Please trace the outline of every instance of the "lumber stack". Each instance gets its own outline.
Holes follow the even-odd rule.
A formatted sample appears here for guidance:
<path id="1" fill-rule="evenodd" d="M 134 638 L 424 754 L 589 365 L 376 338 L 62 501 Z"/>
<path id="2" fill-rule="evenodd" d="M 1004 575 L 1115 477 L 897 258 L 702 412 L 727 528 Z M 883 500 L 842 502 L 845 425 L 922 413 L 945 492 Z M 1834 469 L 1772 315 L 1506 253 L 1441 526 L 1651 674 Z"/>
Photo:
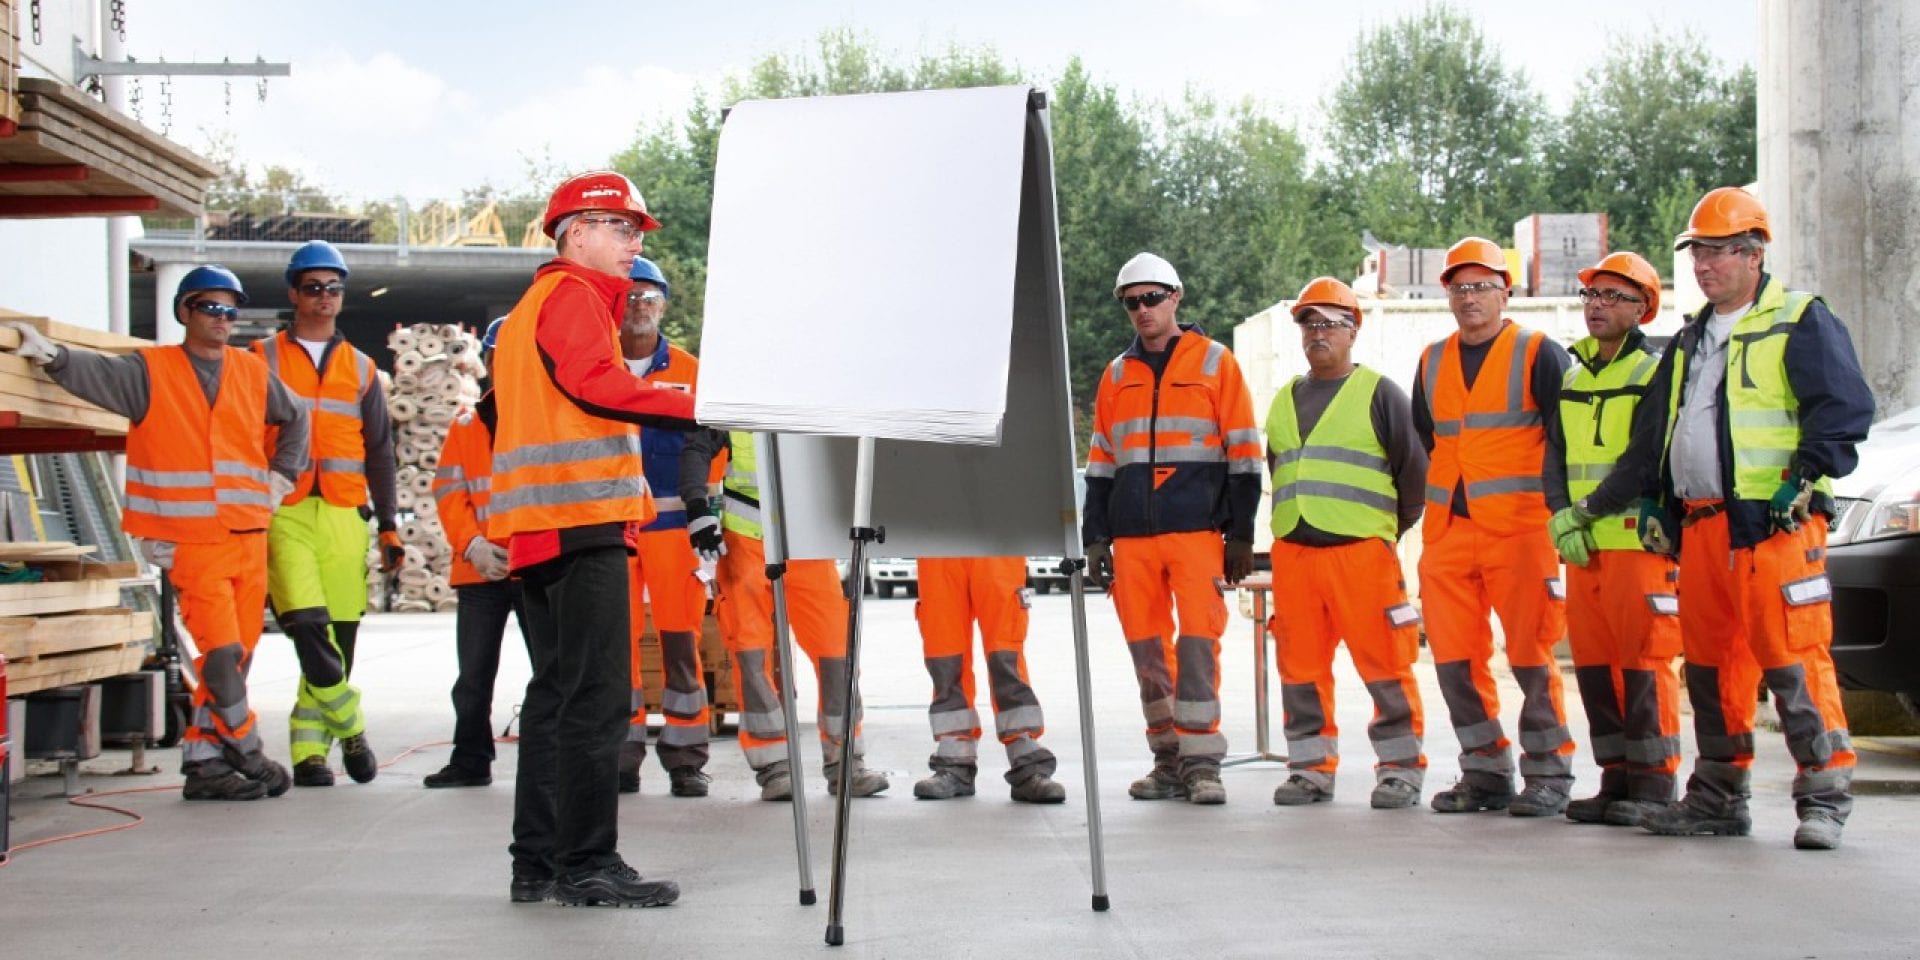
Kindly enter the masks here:
<path id="1" fill-rule="evenodd" d="M 136 563 L 95 563 L 82 556 L 94 549 L 65 543 L 0 543 L 0 563 L 25 566 L 45 578 L 35 582 L 0 583 L 0 653 L 8 662 L 8 695 L 17 695 L 55 687 L 98 680 L 138 670 L 146 659 L 153 626 L 152 614 L 119 607 L 121 580 L 139 575 Z"/>
<path id="2" fill-rule="evenodd" d="M 398 587 L 387 608 L 396 612 L 422 612 L 453 609 L 456 600 L 448 581 L 453 553 L 444 536 L 432 490 L 438 459 L 449 426 L 462 407 L 469 407 L 480 398 L 479 380 L 484 374 L 478 337 L 458 324 L 419 324 L 397 327 L 387 340 L 396 366 L 386 385 L 398 463 L 397 505 L 407 557 L 398 576 Z M 370 560 L 370 592 L 376 607 L 388 589 L 379 573 L 377 556 Z"/>
<path id="3" fill-rule="evenodd" d="M 58 385 L 31 362 L 11 354 L 19 344 L 19 334 L 11 328 L 0 326 L 0 360 L 0 413 L 10 414 L 7 425 L 29 428 L 91 431 L 97 436 L 125 437 L 128 421 L 70 393 Z M 116 354 L 154 345 L 149 341 L 80 327 L 0 308 L 0 321 L 20 321 L 32 325 L 56 343 Z"/>

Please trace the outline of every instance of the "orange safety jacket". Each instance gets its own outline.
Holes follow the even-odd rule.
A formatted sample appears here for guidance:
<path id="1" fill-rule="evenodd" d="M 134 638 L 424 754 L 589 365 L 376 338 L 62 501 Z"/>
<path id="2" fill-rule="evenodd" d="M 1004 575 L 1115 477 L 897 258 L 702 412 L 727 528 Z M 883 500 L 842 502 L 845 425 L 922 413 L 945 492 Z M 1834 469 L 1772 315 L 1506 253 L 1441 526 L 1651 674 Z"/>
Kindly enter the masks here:
<path id="1" fill-rule="evenodd" d="M 1090 536 L 1123 537 L 1209 530 L 1227 532 L 1230 521 L 1247 527 L 1240 535 L 1251 540 L 1252 510 L 1243 518 L 1229 516 L 1228 478 L 1241 473 L 1257 478 L 1264 472 L 1264 449 L 1249 393 L 1237 363 L 1226 346 L 1193 327 L 1184 327 L 1159 379 L 1138 352 L 1138 341 L 1112 362 L 1098 384 L 1086 474 L 1088 481 L 1112 480 L 1105 504 L 1090 504 L 1089 514 L 1104 505 L 1103 516 L 1089 519 Z"/>
<path id="2" fill-rule="evenodd" d="M 264 363 L 238 349 L 226 348 L 216 398 L 210 407 L 184 346 L 146 348 L 140 352 L 148 371 L 150 398 L 146 417 L 130 429 L 127 440 L 126 493 L 123 526 L 129 535 L 179 543 L 219 543 L 234 531 L 263 530 L 270 524 L 272 511 L 267 448 L 262 432 L 267 418 L 268 370 Z"/>
<path id="3" fill-rule="evenodd" d="M 492 454 L 492 433 L 479 413 L 472 409 L 462 409 L 451 423 L 442 447 L 432 487 L 445 537 L 453 555 L 449 579 L 450 585 L 459 586 L 488 582 L 465 556 L 465 549 L 474 537 L 486 535 L 491 500 Z M 490 403 L 490 395 L 482 403 Z"/>
<path id="4" fill-rule="evenodd" d="M 324 359 L 326 371 L 317 370 L 307 350 L 294 340 L 289 330 L 252 343 L 252 350 L 261 355 L 291 394 L 310 403 L 312 445 L 308 469 L 297 479 L 295 488 L 283 502 L 289 505 L 299 503 L 313 492 L 317 470 L 319 493 L 330 505 L 357 508 L 367 504 L 366 453 L 360 403 L 378 377 L 373 360 L 343 340 L 331 349 Z M 269 431 L 267 442 L 271 448 L 277 429 Z"/>
<path id="5" fill-rule="evenodd" d="M 608 523 L 649 522 L 656 514 L 644 476 L 638 428 L 632 424 L 587 414 L 555 386 L 541 359 L 537 338 L 538 321 L 546 300 L 562 282 L 586 283 L 561 269 L 541 273 L 509 315 L 499 334 L 493 372 L 500 407 L 493 451 L 492 497 L 487 527 L 488 537 L 503 542 L 513 535 Z M 606 325 L 607 348 L 616 360 L 621 356 L 617 325 Z"/>
<path id="6" fill-rule="evenodd" d="M 1423 541 L 1431 544 L 1442 536 L 1450 525 L 1452 493 L 1462 483 L 1472 520 L 1496 535 L 1509 536 L 1545 528 L 1550 516 L 1545 497 L 1543 474 L 1546 444 L 1544 418 L 1533 397 L 1532 372 L 1538 352 L 1546 342 L 1545 335 L 1508 322 L 1493 341 L 1471 391 L 1465 386 L 1457 333 L 1429 345 L 1422 354 L 1422 386 L 1433 423 L 1433 444 L 1427 477 Z"/>

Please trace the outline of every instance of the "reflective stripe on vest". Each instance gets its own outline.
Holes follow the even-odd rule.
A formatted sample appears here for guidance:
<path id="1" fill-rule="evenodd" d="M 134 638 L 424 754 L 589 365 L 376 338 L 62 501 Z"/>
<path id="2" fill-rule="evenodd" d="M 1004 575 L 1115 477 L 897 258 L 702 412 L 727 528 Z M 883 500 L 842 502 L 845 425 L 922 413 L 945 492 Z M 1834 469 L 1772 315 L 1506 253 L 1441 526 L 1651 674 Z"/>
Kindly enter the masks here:
<path id="1" fill-rule="evenodd" d="M 1300 437 L 1298 413 L 1292 395 L 1298 376 L 1276 392 L 1265 426 L 1273 463 L 1272 530 L 1277 541 L 1292 532 L 1302 519 L 1318 530 L 1346 537 L 1377 537 L 1394 544 L 1398 530 L 1398 503 L 1386 453 L 1375 432 L 1370 410 L 1380 374 L 1364 366 L 1355 366 L 1304 440 Z"/>
<path id="2" fill-rule="evenodd" d="M 183 346 L 149 348 L 141 351 L 148 370 L 149 403 L 147 416 L 130 430 L 127 442 L 126 495 L 123 526 L 131 535 L 189 543 L 217 543 L 233 531 L 266 529 L 272 513 L 265 435 L 268 370 L 260 360 L 232 347 L 225 352 L 214 402 L 211 406 Z"/>
<path id="3" fill-rule="evenodd" d="M 730 449 L 729 462 L 723 482 L 722 515 L 722 528 L 755 539 L 763 539 L 762 519 L 757 481 L 757 463 L 753 433 L 733 430 L 729 435 Z"/>
<path id="4" fill-rule="evenodd" d="M 299 479 L 285 503 L 297 503 L 313 492 L 317 469 L 319 493 L 329 504 L 356 508 L 369 502 L 365 470 L 366 451 L 361 403 L 378 376 L 373 361 L 343 339 L 325 354 L 325 371 L 318 370 L 306 349 L 292 339 L 291 331 L 285 331 L 254 343 L 253 347 L 291 394 L 309 402 L 311 440 L 309 469 Z"/>
<path id="5" fill-rule="evenodd" d="M 1569 497 L 1575 501 L 1595 491 L 1629 443 L 1633 416 L 1657 367 L 1659 355 L 1648 350 L 1644 340 L 1633 350 L 1620 353 L 1595 373 L 1584 363 L 1574 363 L 1563 383 L 1559 411 L 1565 444 L 1565 461 Z M 1637 519 L 1621 513 L 1598 518 L 1591 529 L 1596 548 L 1607 550 L 1641 551 L 1642 547 L 1633 525 Z M 1574 353 L 1581 357 L 1593 356 L 1598 349 L 1598 342 L 1589 337 L 1574 346 Z"/>
<path id="6" fill-rule="evenodd" d="M 1816 297 L 1806 292 L 1789 291 L 1777 280 L 1769 283 L 1751 310 L 1737 321 L 1729 337 L 1725 385 L 1733 458 L 1733 497 L 1745 500 L 1769 500 L 1785 478 L 1800 441 L 1798 414 L 1799 402 L 1788 382 L 1784 360 L 1788 337 Z M 1818 490 L 1831 496 L 1831 482 L 1822 476 L 1815 485 Z"/>
<path id="7" fill-rule="evenodd" d="M 1457 333 L 1427 346 L 1422 359 L 1422 392 L 1435 428 L 1425 493 L 1428 504 L 1422 533 L 1427 543 L 1438 539 L 1450 525 L 1453 489 L 1462 484 L 1472 519 L 1496 535 L 1509 536 L 1544 527 L 1547 520 L 1542 473 L 1545 454 L 1543 419 L 1533 400 L 1531 374 L 1538 352 L 1547 343 L 1544 335 L 1508 322 L 1493 340 L 1471 389 L 1465 383 Z"/>

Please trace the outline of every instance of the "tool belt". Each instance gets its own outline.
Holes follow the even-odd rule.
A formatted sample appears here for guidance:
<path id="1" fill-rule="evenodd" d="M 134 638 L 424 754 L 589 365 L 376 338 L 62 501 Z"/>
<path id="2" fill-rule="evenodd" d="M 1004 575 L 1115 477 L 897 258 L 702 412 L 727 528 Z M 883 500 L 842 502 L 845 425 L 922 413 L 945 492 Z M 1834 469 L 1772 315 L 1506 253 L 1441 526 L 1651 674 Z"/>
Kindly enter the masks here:
<path id="1" fill-rule="evenodd" d="M 1708 519 L 1726 511 L 1728 502 L 1724 500 L 1717 500 L 1698 503 L 1688 508 L 1681 522 L 1683 528 L 1690 527 L 1697 523 Z"/>

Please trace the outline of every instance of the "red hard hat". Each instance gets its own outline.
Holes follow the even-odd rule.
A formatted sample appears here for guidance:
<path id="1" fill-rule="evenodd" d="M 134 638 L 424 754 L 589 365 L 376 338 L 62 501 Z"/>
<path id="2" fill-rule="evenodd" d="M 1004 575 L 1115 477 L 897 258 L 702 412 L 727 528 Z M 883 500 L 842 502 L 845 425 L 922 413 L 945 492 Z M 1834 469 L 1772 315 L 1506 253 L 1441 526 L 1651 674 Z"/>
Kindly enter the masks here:
<path id="1" fill-rule="evenodd" d="M 1470 236 L 1460 241 L 1448 250 L 1440 277 L 1442 284 L 1447 283 L 1449 278 L 1457 269 L 1471 265 L 1477 265 L 1500 274 L 1507 286 L 1512 288 L 1513 278 L 1508 268 L 1505 253 L 1499 245 L 1490 240 Z"/>
<path id="2" fill-rule="evenodd" d="M 657 230 L 661 225 L 649 213 L 639 189 L 624 175 L 610 171 L 596 171 L 575 176 L 563 182 L 551 195 L 543 219 L 543 232 L 550 238 L 555 238 L 555 224 L 564 216 L 591 210 L 606 210 L 629 213 L 637 218 L 643 231 Z"/>
<path id="3" fill-rule="evenodd" d="M 1769 220 L 1765 209 L 1757 198 L 1739 187 L 1721 187 L 1708 192 L 1698 203 L 1691 214 L 1687 230 L 1681 234 L 1674 249 L 1681 250 L 1697 241 L 1733 237 L 1756 231 L 1763 242 L 1771 242 Z"/>
<path id="4" fill-rule="evenodd" d="M 1618 276 L 1639 288 L 1646 299 L 1644 311 L 1638 323 L 1645 324 L 1652 321 L 1659 312 L 1661 287 L 1657 271 L 1649 262 L 1636 253 L 1622 251 L 1609 254 L 1593 267 L 1580 271 L 1578 275 L 1581 285 L 1590 287 L 1595 276 L 1604 273 Z"/>
<path id="5" fill-rule="evenodd" d="M 1346 283 L 1329 276 L 1322 276 L 1309 281 L 1301 292 L 1290 310 L 1297 323 L 1302 312 L 1314 307 L 1325 307 L 1350 314 L 1356 327 L 1361 323 L 1363 316 L 1356 294 Z"/>

